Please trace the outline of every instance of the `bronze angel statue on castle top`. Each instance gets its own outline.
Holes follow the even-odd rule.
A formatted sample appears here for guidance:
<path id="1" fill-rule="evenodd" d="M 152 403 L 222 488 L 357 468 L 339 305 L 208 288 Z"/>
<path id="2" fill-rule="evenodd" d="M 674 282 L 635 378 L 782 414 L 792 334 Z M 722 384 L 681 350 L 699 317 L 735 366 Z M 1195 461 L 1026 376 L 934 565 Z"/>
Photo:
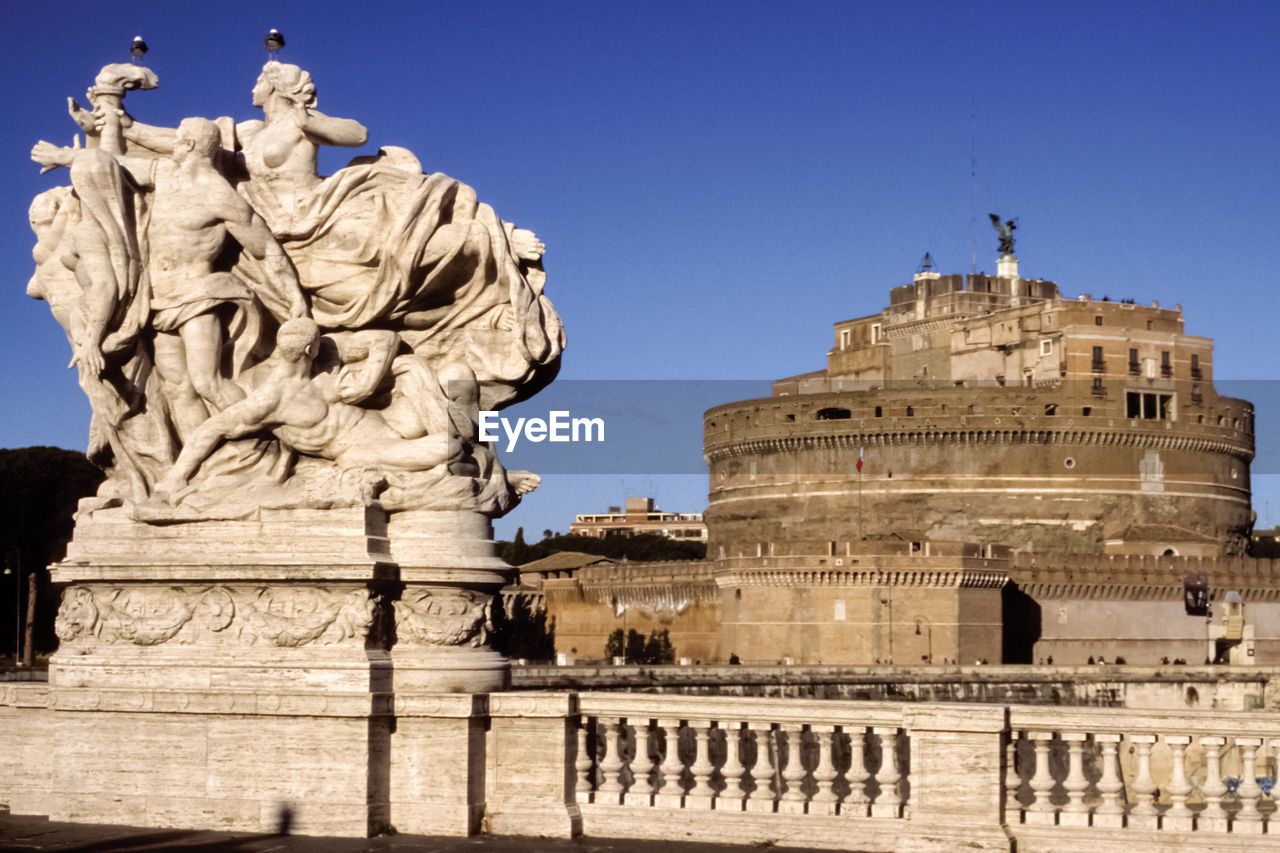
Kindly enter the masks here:
<path id="1" fill-rule="evenodd" d="M 89 455 L 109 471 L 98 501 L 129 506 L 140 519 L 171 520 L 247 514 L 256 506 L 325 506 L 377 498 L 388 508 L 461 508 L 498 516 L 539 483 L 535 474 L 506 470 L 477 433 L 478 413 L 528 398 L 555 377 L 565 341 L 561 321 L 544 293 L 543 245 L 532 232 L 503 221 L 468 186 L 440 173 L 426 174 L 412 152 L 388 146 L 323 178 L 316 169 L 320 146 L 361 147 L 368 139 L 363 124 L 318 111 L 315 85 L 306 70 L 273 59 L 265 64 L 251 93 L 262 117 L 249 120 L 187 118 L 172 128 L 145 124 L 123 109 L 127 92 L 156 88 L 156 74 L 137 64 L 108 65 L 88 91 L 88 108 L 69 99 L 70 115 L 85 135 L 84 147 L 36 143 L 31 157 L 46 170 L 67 167 L 71 183 L 39 194 L 31 206 L 36 268 L 27 293 L 46 302 L 68 336 L 81 386 L 92 404 Z"/>

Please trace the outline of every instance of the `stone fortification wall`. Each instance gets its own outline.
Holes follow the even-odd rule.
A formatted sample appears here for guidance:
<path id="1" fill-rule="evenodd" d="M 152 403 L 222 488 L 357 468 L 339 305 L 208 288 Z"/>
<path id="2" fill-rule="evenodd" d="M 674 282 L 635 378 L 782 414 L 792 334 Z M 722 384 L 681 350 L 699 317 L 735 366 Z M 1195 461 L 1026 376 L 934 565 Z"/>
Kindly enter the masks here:
<path id="1" fill-rule="evenodd" d="M 1057 555 L 1013 554 L 1009 570 L 1010 577 L 1023 591 L 1036 596 L 1086 596 L 1099 599 L 1167 599 L 1183 602 L 1183 582 L 1187 575 L 1203 574 L 1208 584 L 1211 601 L 1220 600 L 1229 589 L 1239 592 L 1246 604 L 1280 602 L 1280 560 L 1274 558 L 1125 555 Z"/>
<path id="2" fill-rule="evenodd" d="M 1026 552 L 1100 554 L 1111 541 L 1145 540 L 1152 553 L 1239 553 L 1251 522 L 1249 467 L 1254 452 L 1251 405 L 1244 401 L 1213 396 L 1198 415 L 1185 412 L 1179 421 L 1126 418 L 1123 399 L 1098 397 L 1064 383 L 1041 387 L 930 387 L 913 384 L 907 387 L 775 397 L 727 404 L 709 410 L 704 417 L 704 452 L 710 466 L 709 557 L 755 555 L 761 547 L 810 549 L 815 542 L 834 542 L 836 551 L 856 550 L 859 539 L 895 536 L 910 540 L 949 539 L 1000 543 Z M 861 452 L 864 466 L 860 476 L 855 467 Z"/>
<path id="3" fill-rule="evenodd" d="M 576 658 L 601 659 L 608 636 L 616 629 L 635 630 L 646 637 L 653 631 L 667 630 L 677 655 L 700 661 L 718 659 L 720 652 L 720 601 L 713 577 L 714 566 L 711 562 L 683 561 L 660 563 L 632 563 L 585 567 L 569 578 L 547 580 L 543 586 L 549 616 L 555 619 L 556 652 Z"/>
<path id="4" fill-rule="evenodd" d="M 1280 560 L 1239 557 L 1213 558 L 1128 555 L 1102 556 L 1049 556 L 1020 554 L 1011 562 L 1010 577 L 1026 597 L 1023 611 L 1030 610 L 1035 660 L 1053 657 L 1057 663 L 1079 664 L 1091 657 L 1112 660 L 1119 654 L 1134 664 L 1152 664 L 1166 658 L 1198 663 L 1216 654 L 1215 640 L 1227 633 L 1227 594 L 1234 591 L 1241 597 L 1239 635 L 1243 658 L 1260 666 L 1280 663 Z M 1203 575 L 1209 592 L 1209 613 L 1201 615 L 1186 612 L 1184 581 L 1190 575 Z"/>
<path id="5" fill-rule="evenodd" d="M 757 556 L 709 561 L 586 567 L 570 578 L 547 579 L 542 588 L 549 616 L 555 620 L 556 651 L 576 658 L 599 659 L 612 630 L 667 631 L 679 657 L 697 661 L 728 661 L 733 655 L 747 663 L 934 663 L 1001 659 L 1001 591 L 1007 581 L 1007 550 L 992 558 L 976 546 L 954 543 L 930 543 L 929 553 L 912 553 L 909 543 L 881 543 L 883 553 L 842 556 L 815 554 Z"/>

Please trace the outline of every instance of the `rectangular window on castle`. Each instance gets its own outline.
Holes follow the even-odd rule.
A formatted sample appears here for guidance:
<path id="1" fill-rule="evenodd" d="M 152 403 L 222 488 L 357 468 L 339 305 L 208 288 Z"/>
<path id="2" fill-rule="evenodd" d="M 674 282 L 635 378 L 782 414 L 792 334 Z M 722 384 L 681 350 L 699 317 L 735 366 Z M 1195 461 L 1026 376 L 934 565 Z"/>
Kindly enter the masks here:
<path id="1" fill-rule="evenodd" d="M 1099 346 L 1092 346 L 1092 372 L 1105 372 L 1105 363 L 1103 355 L 1103 347 Z"/>
<path id="2" fill-rule="evenodd" d="M 1137 348 L 1129 348 L 1129 361 L 1128 366 L 1130 375 L 1140 375 L 1140 363 Z"/>
<path id="3" fill-rule="evenodd" d="M 1043 356 L 1052 355 L 1052 341 L 1048 339 L 1045 339 L 1040 341 L 1040 354 Z"/>
<path id="4" fill-rule="evenodd" d="M 1161 377 L 1168 378 L 1172 376 L 1171 353 L 1168 351 L 1161 351 Z"/>
<path id="5" fill-rule="evenodd" d="M 1190 367 L 1191 377 L 1198 380 L 1202 378 L 1202 372 L 1200 367 L 1198 354 L 1190 354 Z"/>
<path id="6" fill-rule="evenodd" d="M 839 344 L 840 349 L 846 349 L 850 346 L 851 340 L 851 329 L 843 329 L 840 331 Z"/>
<path id="7" fill-rule="evenodd" d="M 877 323 L 871 325 L 871 337 L 870 341 L 873 345 L 880 342 L 881 324 Z"/>

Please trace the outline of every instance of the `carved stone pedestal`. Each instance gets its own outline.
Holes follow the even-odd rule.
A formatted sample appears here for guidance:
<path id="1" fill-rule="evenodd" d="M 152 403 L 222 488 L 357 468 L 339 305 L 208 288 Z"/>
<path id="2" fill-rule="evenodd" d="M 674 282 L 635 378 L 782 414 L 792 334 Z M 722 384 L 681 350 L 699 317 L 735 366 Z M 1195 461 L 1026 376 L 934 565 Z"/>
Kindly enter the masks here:
<path id="1" fill-rule="evenodd" d="M 394 604 L 395 630 L 391 650 L 393 688 L 396 693 L 449 692 L 483 693 L 507 689 L 511 678 L 508 660 L 488 647 L 489 613 L 493 596 L 510 577 L 512 569 L 494 555 L 490 521 L 477 513 L 435 511 L 431 512 L 399 512 L 391 515 L 387 532 L 402 588 Z"/>
<path id="2" fill-rule="evenodd" d="M 365 508 L 260 511 L 251 519 L 154 524 L 130 519 L 121 508 L 82 515 L 66 560 L 54 568 L 53 581 L 66 584 L 57 624 L 61 645 L 50 666 L 53 772 L 46 813 L 56 820 L 274 831 L 285 825 L 302 834 L 366 835 L 389 823 L 394 773 L 393 743 L 397 715 L 443 693 L 483 693 L 504 688 L 510 679 L 507 661 L 487 647 L 489 603 L 511 570 L 494 555 L 488 519 L 465 511 L 386 514 L 377 506 Z M 414 785 L 428 788 L 447 815 L 440 831 L 473 832 L 484 802 L 461 781 L 431 773 L 414 773 Z M 459 696 L 463 728 L 471 724 L 471 704 L 485 697 Z M 457 742 L 459 766 L 466 766 L 466 737 Z"/>

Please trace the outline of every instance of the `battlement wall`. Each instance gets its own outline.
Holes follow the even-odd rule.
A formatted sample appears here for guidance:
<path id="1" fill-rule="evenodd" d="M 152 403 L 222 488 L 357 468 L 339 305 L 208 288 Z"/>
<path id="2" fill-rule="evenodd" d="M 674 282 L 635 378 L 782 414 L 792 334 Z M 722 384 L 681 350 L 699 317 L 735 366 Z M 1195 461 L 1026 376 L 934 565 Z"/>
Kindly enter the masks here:
<path id="1" fill-rule="evenodd" d="M 1187 407 L 1176 421 L 1125 417 L 1125 401 L 1118 395 L 1099 397 L 1072 387 L 1006 388 L 997 386 L 925 387 L 914 385 L 800 394 L 735 402 L 711 408 L 704 416 L 704 450 L 710 462 L 744 443 L 827 439 L 851 435 L 871 443 L 1015 443 L 1149 446 L 1229 454 L 1250 461 L 1254 454 L 1252 404 L 1240 399 L 1214 396 L 1201 407 Z M 800 445 L 779 445 L 772 450 L 802 449 Z"/>

